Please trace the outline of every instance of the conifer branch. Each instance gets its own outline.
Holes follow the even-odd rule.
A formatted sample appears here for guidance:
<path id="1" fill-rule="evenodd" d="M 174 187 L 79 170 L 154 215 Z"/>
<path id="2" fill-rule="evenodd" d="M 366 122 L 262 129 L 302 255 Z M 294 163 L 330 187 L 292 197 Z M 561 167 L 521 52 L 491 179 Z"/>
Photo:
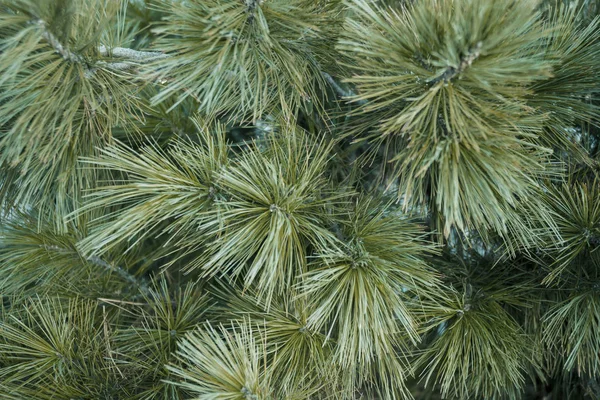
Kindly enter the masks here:
<path id="1" fill-rule="evenodd" d="M 111 56 L 117 58 L 121 58 L 126 59 L 129 61 L 144 61 L 153 60 L 161 58 L 166 58 L 170 55 L 160 52 L 144 51 L 140 51 L 128 48 L 119 47 L 109 48 L 103 45 L 102 45 L 97 48 L 101 56 Z"/>
<path id="2" fill-rule="evenodd" d="M 351 90 L 346 90 L 340 86 L 334 78 L 330 74 L 326 72 L 322 72 L 322 75 L 325 79 L 339 96 L 345 99 L 350 98 L 357 95 Z M 359 105 L 363 105 L 367 103 L 367 101 L 363 99 L 353 101 Z"/>
<path id="3" fill-rule="evenodd" d="M 109 48 L 101 44 L 98 48 L 100 55 L 106 57 L 111 56 L 117 58 L 121 58 L 125 60 L 121 62 L 110 62 L 100 61 L 96 64 L 108 67 L 114 70 L 124 71 L 137 67 L 136 62 L 140 62 L 154 60 L 169 57 L 168 55 L 161 52 L 141 51 L 128 48 L 120 47 Z M 62 44 L 58 38 L 51 32 L 47 28 L 45 21 L 38 19 L 35 23 L 43 29 L 42 36 L 55 50 L 59 54 L 66 60 L 77 63 L 85 64 L 85 60 L 82 56 L 71 51 L 66 45 Z M 93 73 L 95 69 L 89 69 L 89 72 Z"/>
<path id="4" fill-rule="evenodd" d="M 433 85 L 441 81 L 448 82 L 463 72 L 480 56 L 481 52 L 482 42 L 478 42 L 474 48 L 461 58 L 461 61 L 458 67 L 451 66 L 447 67 L 445 71 L 440 75 L 436 77 L 428 82 Z"/>
<path id="5" fill-rule="evenodd" d="M 140 51 L 128 48 L 119 47 L 111 48 L 101 45 L 98 49 L 101 56 L 112 56 L 116 58 L 123 58 L 127 61 L 110 63 L 101 61 L 98 63 L 111 69 L 123 71 L 131 69 L 137 66 L 135 62 L 146 61 L 152 61 L 164 58 L 170 58 L 170 55 L 162 52 Z M 356 96 L 352 90 L 346 90 L 340 86 L 332 76 L 326 72 L 322 72 L 322 76 L 332 87 L 339 96 L 345 98 Z M 257 1 L 247 1 L 249 11 L 261 3 Z M 360 105 L 367 103 L 364 100 L 360 100 L 356 103 Z M 235 73 L 231 72 L 232 78 Z"/>
<path id="6" fill-rule="evenodd" d="M 64 59 L 69 61 L 79 63 L 83 63 L 84 61 L 83 57 L 69 50 L 67 46 L 62 44 L 58 38 L 51 32 L 47 28 L 45 21 L 38 19 L 35 23 L 43 29 L 42 37 L 55 49 L 56 53 L 60 54 Z"/>
<path id="7" fill-rule="evenodd" d="M 380 398 L 600 398 L 600 187 L 598 177 L 600 130 L 600 22 L 594 0 L 519 2 L 513 0 L 325 1 L 289 0 L 0 0 L 0 367 L 0 397 L 50 399 L 58 392 L 66 398 L 227 398 L 243 400 Z"/>
<path id="8" fill-rule="evenodd" d="M 138 287 L 143 293 L 148 294 L 149 292 L 149 288 L 146 283 L 139 280 L 134 276 L 118 265 L 114 265 L 99 257 L 94 255 L 87 258 L 87 261 L 95 265 L 116 273 L 122 278 Z"/>
<path id="9" fill-rule="evenodd" d="M 96 255 L 94 255 L 89 257 L 85 258 L 86 261 L 96 266 L 104 268 L 104 269 L 117 274 L 123 279 L 128 282 L 140 288 L 144 294 L 149 294 L 149 289 L 148 285 L 144 282 L 139 281 L 135 276 L 131 274 L 121 267 L 117 265 L 114 265 Z M 51 251 L 65 253 L 76 253 L 80 255 L 78 252 L 56 245 L 41 245 L 47 251 Z"/>

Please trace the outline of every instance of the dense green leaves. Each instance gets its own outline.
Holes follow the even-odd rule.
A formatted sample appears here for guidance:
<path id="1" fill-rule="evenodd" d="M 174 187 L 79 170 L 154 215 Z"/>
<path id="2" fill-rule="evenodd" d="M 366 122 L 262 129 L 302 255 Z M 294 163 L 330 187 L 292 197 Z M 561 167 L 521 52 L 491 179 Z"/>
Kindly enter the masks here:
<path id="1" fill-rule="evenodd" d="M 408 206 L 425 202 L 438 213 L 446 236 L 453 226 L 460 230 L 495 231 L 502 235 L 518 236 L 521 241 L 529 241 L 528 223 L 521 220 L 516 210 L 526 206 L 535 217 L 549 220 L 540 204 L 531 204 L 540 194 L 537 178 L 553 173 L 548 149 L 538 146 L 537 138 L 542 132 L 545 117 L 528 103 L 534 85 L 551 77 L 558 51 L 545 51 L 544 45 L 560 46 L 559 41 L 544 40 L 553 35 L 550 27 L 544 26 L 532 2 L 471 0 L 463 4 L 453 1 L 418 1 L 399 10 L 387 10 L 359 0 L 350 3 L 352 15 L 348 20 L 339 48 L 350 58 L 349 65 L 356 72 L 348 81 L 356 85 L 359 93 L 349 100 L 367 100 L 357 111 L 369 122 L 377 114 L 377 123 L 364 122 L 358 125 L 360 138 L 376 144 L 388 141 L 390 137 L 401 137 L 402 147 L 388 158 L 394 165 L 393 177 L 399 181 L 398 194 Z M 591 52 L 580 55 L 591 63 L 595 55 Z"/>
<path id="2" fill-rule="evenodd" d="M 575 293 L 557 304 L 551 307 L 544 317 L 547 326 L 544 336 L 544 341 L 551 351 L 555 353 L 565 370 L 576 370 L 578 374 L 583 374 L 587 376 L 597 376 L 600 366 L 598 355 L 600 351 L 600 341 L 597 333 L 600 328 L 600 300 L 597 287 L 579 293 Z"/>
<path id="3" fill-rule="evenodd" d="M 32 299 L 28 304 L 12 310 L 12 318 L 2 320 L 0 327 L 0 350 L 3 364 L 0 370 L 2 394 L 12 399 L 33 398 L 37 399 L 106 398 L 113 396 L 132 398 L 130 382 L 135 382 L 135 376 L 129 376 L 122 372 L 116 363 L 111 345 L 112 333 L 108 327 L 109 322 L 107 314 L 102 314 L 93 302 L 74 299 L 65 304 L 55 299 Z"/>
<path id="4" fill-rule="evenodd" d="M 80 189 L 92 187 L 95 176 L 95 172 L 76 168 L 78 156 L 97 154 L 95 147 L 111 141 L 110 131 L 115 124 L 131 125 L 134 120 L 141 117 L 139 110 L 141 104 L 136 95 L 141 85 L 133 77 L 102 58 L 98 45 L 115 46 L 118 35 L 111 33 L 116 18 L 116 28 L 120 23 L 120 2 L 101 0 L 73 0 L 55 1 L 5 0 L 0 3 L 0 165 L 4 171 L 17 170 L 2 185 L 12 185 L 9 204 L 27 204 L 53 212 L 57 219 L 56 224 L 60 227 L 62 218 L 78 205 Z"/>
<path id="5" fill-rule="evenodd" d="M 90 236 L 80 242 L 80 247 L 85 253 L 102 254 L 120 243 L 127 241 L 130 247 L 147 237 L 162 235 L 168 245 L 170 240 L 178 244 L 177 249 L 183 252 L 195 251 L 203 242 L 203 236 L 196 232 L 208 229 L 203 226 L 214 222 L 215 213 L 204 213 L 210 209 L 216 194 L 213 184 L 214 174 L 228 162 L 228 151 L 223 130 L 219 127 L 209 132 L 199 126 L 198 134 L 195 141 L 183 139 L 173 143 L 165 151 L 155 144 L 150 143 L 138 151 L 120 144 L 103 149 L 100 157 L 84 161 L 97 167 L 120 173 L 122 178 L 109 181 L 91 194 L 84 207 L 79 209 L 78 213 L 114 206 L 115 211 L 104 215 L 97 220 Z"/>
<path id="6" fill-rule="evenodd" d="M 524 312 L 536 302 L 534 295 L 535 285 L 532 275 L 510 265 L 500 264 L 493 257 L 467 253 L 461 258 L 454 256 L 439 260 L 441 269 L 444 273 L 444 288 L 432 298 L 424 301 L 424 305 L 433 304 L 433 308 L 424 307 L 423 312 L 428 318 L 427 325 L 437 330 L 428 339 L 417 363 L 426 384 L 439 384 L 442 395 L 451 398 L 520 398 L 527 374 L 540 372 L 540 355 L 535 352 L 533 337 L 525 332 L 518 322 Z M 517 318 L 510 313 L 516 306 L 520 311 Z"/>
<path id="7" fill-rule="evenodd" d="M 418 341 L 415 321 L 408 308 L 410 297 L 422 290 L 431 289 L 435 282 L 435 276 L 424 261 L 424 257 L 433 250 L 422 237 L 418 226 L 392 213 L 384 206 L 369 198 L 363 198 L 356 201 L 340 228 L 344 245 L 341 251 L 330 251 L 319 253 L 299 290 L 314 310 L 307 321 L 310 328 L 324 330 L 338 338 L 334 357 L 343 369 L 366 370 L 377 359 L 386 359 L 403 350 L 406 341 Z"/>
<path id="8" fill-rule="evenodd" d="M 180 349 L 177 354 L 182 363 L 181 367 L 170 366 L 169 370 L 177 376 L 184 378 L 185 382 L 179 384 L 193 393 L 196 399 L 221 399 L 242 400 L 250 398 L 259 400 L 270 398 L 269 376 L 265 375 L 264 355 L 265 351 L 263 342 L 260 337 L 254 337 L 252 328 L 248 323 L 234 324 L 229 331 L 223 325 L 216 329 L 209 325 L 203 329 L 187 335 L 180 343 Z"/>
<path id="9" fill-rule="evenodd" d="M 598 34 L 600 20 L 594 18 L 588 25 L 582 25 L 579 20 L 585 10 L 579 7 L 563 5 L 550 11 L 551 19 L 548 25 L 554 30 L 547 40 L 547 56 L 553 63 L 552 78 L 538 82 L 533 87 L 533 93 L 527 102 L 549 116 L 545 123 L 546 131 L 540 138 L 546 145 L 559 149 L 569 148 L 576 139 L 568 131 L 577 123 L 586 122 L 597 123 L 598 117 L 598 107 L 591 99 L 596 97 L 600 87 L 597 70 L 598 66 L 596 60 L 600 51 L 600 44 Z"/>
<path id="10" fill-rule="evenodd" d="M 97 256 L 84 256 L 77 247 L 77 241 L 85 237 L 86 233 L 85 225 L 67 224 L 68 231 L 64 233 L 56 233 L 53 229 L 51 217 L 41 218 L 25 213 L 15 212 L 4 219 L 4 225 L 0 229 L 0 292 L 6 296 L 17 295 L 63 294 L 87 297 L 110 295 L 122 292 L 122 296 L 132 288 L 135 292 L 140 287 L 145 287 L 145 282 L 137 279 L 130 269 L 135 270 L 134 266 L 141 267 L 140 260 L 135 253 L 130 257 L 117 256 L 113 253 L 105 254 L 102 258 Z"/>
<path id="11" fill-rule="evenodd" d="M 209 275 L 231 271 L 234 277 L 242 275 L 246 286 L 256 283 L 259 293 L 265 296 L 268 304 L 274 293 L 279 294 L 296 282 L 296 278 L 306 271 L 306 259 L 309 249 L 337 248 L 336 239 L 328 224 L 329 209 L 339 202 L 344 193 L 335 193 L 325 173 L 332 145 L 312 141 L 304 132 L 292 130 L 282 132 L 281 138 L 270 138 L 264 151 L 255 145 L 230 167 L 217 174 L 217 190 L 226 196 L 226 200 L 218 204 L 222 207 L 223 228 L 217 232 L 219 239 L 210 247 L 216 250 L 203 267 Z"/>
<path id="12" fill-rule="evenodd" d="M 243 275 L 246 285 L 256 284 L 260 292 L 269 300 L 272 295 L 295 283 L 295 278 L 304 272 L 308 248 L 335 248 L 336 238 L 328 228 L 326 214 L 342 195 L 333 193 L 325 173 L 331 146 L 324 143 L 314 142 L 305 133 L 291 129 L 267 140 L 264 150 L 255 142 L 229 163 L 224 135 L 203 129 L 198 143 L 178 141 L 166 153 L 156 146 L 148 146 L 139 154 L 122 146 L 106 148 L 103 158 L 89 161 L 98 166 L 126 173 L 128 178 L 100 188 L 92 194 L 92 200 L 78 212 L 109 206 L 121 206 L 118 210 L 103 217 L 90 235 L 79 243 L 83 251 L 92 255 L 101 254 L 122 242 L 134 238 L 132 247 L 150 234 L 165 236 L 164 246 L 174 244 L 177 251 L 187 254 L 203 250 L 185 269 L 190 270 L 201 267 L 206 275 L 224 274 L 231 271 L 233 278 Z"/>
<path id="13" fill-rule="evenodd" d="M 336 56 L 334 45 L 341 20 L 337 1 L 287 0 L 264 1 L 260 0 L 194 1 L 159 3 L 158 8 L 167 16 L 154 30 L 161 35 L 156 44 L 157 48 L 171 55 L 151 66 L 151 76 L 164 84 L 164 89 L 153 99 L 156 104 L 173 95 L 181 100 L 190 95 L 200 100 L 200 110 L 210 115 L 226 114 L 235 119 L 258 120 L 268 113 L 283 113 L 288 119 L 293 118 L 298 110 L 307 108 L 309 104 L 321 108 L 321 93 L 326 87 L 326 82 L 321 73 L 323 69 L 334 64 Z"/>
<path id="14" fill-rule="evenodd" d="M 115 334 L 114 342 L 119 351 L 121 362 L 134 370 L 140 380 L 137 390 L 141 399 L 164 399 L 176 400 L 186 398 L 185 393 L 182 389 L 167 382 L 172 377 L 167 369 L 166 364 L 174 361 L 178 342 L 185 334 L 194 330 L 199 322 L 203 320 L 210 306 L 207 298 L 198 285 L 191 283 L 182 284 L 175 290 L 170 290 L 168 281 L 163 277 L 152 286 L 141 298 L 142 303 L 128 303 L 103 299 L 110 304 L 121 307 L 125 311 L 123 322 Z"/>
<path id="15" fill-rule="evenodd" d="M 457 312 L 456 320 L 450 322 L 448 328 L 428 347 L 423 356 L 424 374 L 427 378 L 440 384 L 443 395 L 458 398 L 466 398 L 470 396 L 485 398 L 493 398 L 508 394 L 510 398 L 518 398 L 525 382 L 524 372 L 529 366 L 531 359 L 526 338 L 517 325 L 497 304 L 489 303 L 475 311 Z M 458 310 L 463 310 L 465 305 L 458 296 L 448 307 Z"/>
<path id="16" fill-rule="evenodd" d="M 479 399 L 600 398 L 599 340 L 600 206 L 598 101 L 600 29 L 597 0 L 383 0 L 0 0 L 0 398 L 12 400 L 371 399 Z"/>
<path id="17" fill-rule="evenodd" d="M 338 375 L 340 371 L 339 367 L 334 364 L 332 356 L 333 343 L 324 333 L 308 328 L 308 319 L 311 314 L 310 305 L 304 300 L 298 298 L 292 290 L 274 299 L 268 308 L 251 290 L 242 295 L 234 290 L 225 290 L 221 289 L 216 291 L 218 297 L 223 300 L 223 306 L 219 309 L 225 314 L 223 319 L 242 319 L 246 318 L 262 331 L 266 339 L 266 348 L 273 371 L 273 381 L 277 383 L 280 392 L 290 396 L 300 387 L 310 387 L 317 389 L 323 387 L 325 391 L 335 392 Z"/>
<path id="18" fill-rule="evenodd" d="M 544 257 L 538 261 L 547 269 L 549 273 L 545 280 L 549 282 L 564 281 L 576 282 L 582 278 L 591 283 L 598 279 L 597 264 L 600 260 L 600 204 L 600 188 L 597 180 L 590 182 L 582 182 L 564 183 L 550 189 L 546 197 L 551 209 L 558 228 L 559 238 L 551 235 L 546 239 L 546 245 L 543 252 Z"/>

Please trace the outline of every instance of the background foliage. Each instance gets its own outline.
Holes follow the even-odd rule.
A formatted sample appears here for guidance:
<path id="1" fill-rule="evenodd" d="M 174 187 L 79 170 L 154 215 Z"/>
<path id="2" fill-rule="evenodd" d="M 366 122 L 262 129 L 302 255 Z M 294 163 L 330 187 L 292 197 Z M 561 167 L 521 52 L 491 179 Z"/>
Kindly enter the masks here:
<path id="1" fill-rule="evenodd" d="M 40 399 L 264 400 L 271 399 L 596 399 L 600 397 L 600 142 L 598 96 L 600 92 L 600 2 L 593 0 L 0 0 L 0 398 L 9 400 Z"/>

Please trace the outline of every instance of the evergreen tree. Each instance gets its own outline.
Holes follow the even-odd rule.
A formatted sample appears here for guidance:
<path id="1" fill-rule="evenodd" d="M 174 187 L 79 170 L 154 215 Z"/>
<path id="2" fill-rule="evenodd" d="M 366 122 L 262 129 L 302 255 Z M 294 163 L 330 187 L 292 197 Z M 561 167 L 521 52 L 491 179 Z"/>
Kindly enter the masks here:
<path id="1" fill-rule="evenodd" d="M 14 400 L 457 399 L 600 399 L 600 1 L 589 0 L 0 0 L 0 399 Z"/>

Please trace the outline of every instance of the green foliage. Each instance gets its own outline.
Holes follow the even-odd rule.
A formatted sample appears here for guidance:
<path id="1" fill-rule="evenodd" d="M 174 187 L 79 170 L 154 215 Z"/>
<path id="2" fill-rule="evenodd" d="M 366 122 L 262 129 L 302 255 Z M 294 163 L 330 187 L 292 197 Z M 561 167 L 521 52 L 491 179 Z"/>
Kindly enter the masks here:
<path id="1" fill-rule="evenodd" d="M 600 320 L 600 297 L 598 293 L 598 287 L 578 293 L 574 293 L 550 308 L 544 317 L 546 328 L 544 336 L 544 341 L 551 351 L 559 359 L 565 370 L 575 370 L 578 374 L 592 377 L 597 376 L 600 369 L 600 362 L 598 356 L 600 352 L 600 339 L 598 335 Z"/>
<path id="2" fill-rule="evenodd" d="M 138 260 L 136 256 L 130 257 L 117 257 L 113 254 L 107 254 L 109 258 L 85 257 L 76 246 L 77 241 L 85 237 L 85 227 L 69 224 L 67 233 L 58 233 L 52 230 L 52 217 L 39 219 L 29 214 L 15 212 L 9 217 L 5 218 L 4 225 L 0 229 L 0 292 L 7 296 L 17 295 L 22 296 L 30 296 L 38 294 L 63 294 L 92 298 L 119 293 L 124 294 L 131 291 L 129 285 L 134 284 L 135 291 L 140 284 L 128 270 L 129 266 L 133 267 Z M 121 262 L 125 267 L 119 266 Z"/>
<path id="3" fill-rule="evenodd" d="M 599 283 L 600 251 L 599 1 L 593 0 L 109 0 L 0 0 L 0 398 L 9 400 L 374 399 L 600 399 Z"/>
<path id="4" fill-rule="evenodd" d="M 306 134 L 296 130 L 285 130 L 280 136 L 269 138 L 262 149 L 258 143 L 252 144 L 232 160 L 228 162 L 228 150 L 223 133 L 203 129 L 197 143 L 178 141 L 166 152 L 155 146 L 146 147 L 139 153 L 121 146 L 107 147 L 102 158 L 89 161 L 96 165 L 126 173 L 130 180 L 118 181 L 113 185 L 101 187 L 92 194 L 93 198 L 79 212 L 106 206 L 122 206 L 113 214 L 107 214 L 89 236 L 80 242 L 81 249 L 93 255 L 109 250 L 123 240 L 136 238 L 131 247 L 150 234 L 156 233 L 170 236 L 164 244 L 177 243 L 176 248 L 186 254 L 194 252 L 206 245 L 208 249 L 188 264 L 187 271 L 201 266 L 206 276 L 231 272 L 233 278 L 243 274 L 247 286 L 255 283 L 268 302 L 273 294 L 294 283 L 295 278 L 304 272 L 308 245 L 318 248 L 335 246 L 335 235 L 327 229 L 327 207 L 331 207 L 341 195 L 333 193 L 324 174 L 331 146 L 324 143 L 312 142 Z M 208 239 L 217 236 L 217 240 L 207 243 Z"/>
<path id="5" fill-rule="evenodd" d="M 108 46 L 117 35 L 110 35 L 106 27 L 112 27 L 112 19 L 119 18 L 120 2 L 101 0 L 75 0 L 53 1 L 7 0 L 0 3 L 0 140 L 0 165 L 4 168 L 17 168 L 11 179 L 3 184 L 14 186 L 8 204 L 28 204 L 44 210 L 51 210 L 57 218 L 56 225 L 61 226 L 61 218 L 74 209 L 79 199 L 78 190 L 91 187 L 95 178 L 94 172 L 76 168 L 78 156 L 96 154 L 95 147 L 110 142 L 110 130 L 115 124 L 130 125 L 132 120 L 139 117 L 140 104 L 136 95 L 140 85 L 132 76 L 114 68 L 100 56 L 97 46 L 101 43 Z"/>
<path id="6" fill-rule="evenodd" d="M 273 294 L 280 294 L 286 288 L 295 283 L 297 277 L 306 271 L 307 249 L 337 248 L 336 238 L 328 228 L 328 209 L 339 202 L 344 193 L 336 193 L 324 174 L 332 145 L 312 141 L 306 134 L 292 130 L 283 132 L 281 138 L 269 139 L 264 152 L 255 144 L 228 168 L 221 170 L 216 177 L 217 191 L 227 198 L 218 204 L 223 208 L 221 215 L 223 221 L 222 228 L 215 232 L 219 237 L 211 247 L 216 249 L 203 267 L 208 275 L 221 274 L 231 271 L 233 277 L 243 274 L 245 286 L 255 283 L 260 295 L 264 295 L 268 304 Z"/>
<path id="7" fill-rule="evenodd" d="M 168 366 L 169 370 L 174 374 L 185 379 L 185 383 L 178 384 L 195 394 L 195 399 L 220 399 L 243 400 L 251 398 L 258 400 L 270 398 L 271 390 L 269 386 L 269 377 L 265 375 L 264 362 L 264 342 L 259 338 L 254 337 L 252 327 L 248 324 L 242 323 L 238 325 L 232 325 L 229 331 L 223 325 L 216 329 L 209 325 L 203 329 L 187 335 L 181 340 L 178 356 L 182 363 L 182 367 Z"/>
<path id="8" fill-rule="evenodd" d="M 308 327 L 308 318 L 312 313 L 307 302 L 294 296 L 292 291 L 276 297 L 268 308 L 255 294 L 246 292 L 243 296 L 233 290 L 219 290 L 217 295 L 224 300 L 223 311 L 227 317 L 241 320 L 245 318 L 254 326 L 259 327 L 266 338 L 266 350 L 269 357 L 269 363 L 272 367 L 272 381 L 277 383 L 280 392 L 287 396 L 292 396 L 298 387 L 310 387 L 319 388 L 324 385 L 326 391 L 335 392 L 339 371 L 332 361 L 332 344 L 323 333 L 317 330 L 313 330 Z"/>
<path id="9" fill-rule="evenodd" d="M 84 213 L 89 210 L 114 207 L 115 211 L 104 215 L 96 221 L 89 236 L 80 242 L 80 247 L 85 253 L 102 254 L 124 241 L 130 241 L 129 248 L 150 235 L 168 235 L 170 240 L 180 244 L 177 248 L 185 252 L 193 251 L 203 243 L 203 237 L 196 234 L 198 227 L 213 219 L 203 212 L 211 208 L 214 196 L 213 175 L 227 163 L 228 151 L 221 127 L 214 131 L 199 130 L 196 142 L 182 140 L 172 143 L 166 151 L 151 143 L 137 151 L 122 144 L 106 147 L 99 158 L 84 160 L 94 166 L 122 173 L 124 179 L 117 179 L 97 188 L 83 207 L 77 213 Z"/>
<path id="10" fill-rule="evenodd" d="M 334 358 L 343 370 L 359 370 L 362 375 L 369 376 L 368 370 L 376 363 L 382 364 L 404 350 L 406 340 L 416 342 L 418 338 L 415 321 L 409 310 L 410 298 L 426 288 L 431 290 L 436 277 L 424 260 L 425 256 L 432 251 L 431 245 L 424 239 L 418 226 L 396 214 L 387 206 L 369 197 L 357 199 L 341 223 L 340 234 L 344 245 L 341 251 L 328 251 L 317 255 L 301 287 L 301 294 L 313 310 L 307 321 L 307 327 L 316 330 L 325 330 L 336 338 Z M 403 381 L 405 368 L 394 366 L 391 370 L 396 380 Z"/>
<path id="11" fill-rule="evenodd" d="M 418 1 L 398 11 L 379 8 L 361 0 L 349 4 L 352 13 L 338 47 L 351 59 L 351 67 L 356 74 L 347 80 L 355 84 L 359 92 L 350 101 L 366 101 L 356 112 L 365 117 L 356 129 L 361 139 L 377 144 L 384 143 L 394 136 L 402 139 L 400 150 L 388 158 L 394 164 L 393 178 L 398 179 L 398 194 L 408 207 L 425 202 L 443 218 L 440 224 L 447 236 L 452 227 L 465 231 L 473 229 L 514 235 L 529 243 L 528 223 L 519 217 L 517 209 L 525 207 L 537 218 L 550 220 L 536 199 L 541 194 L 536 178 L 552 173 L 548 158 L 549 149 L 538 146 L 536 138 L 543 133 L 544 116 L 527 102 L 535 83 L 551 77 L 553 62 L 545 53 L 544 41 L 551 33 L 539 17 L 532 2 L 472 0 L 460 5 L 454 1 Z M 588 63 L 593 61 L 592 52 L 583 55 Z M 372 116 L 377 115 L 377 124 L 371 124 Z"/>
<path id="12" fill-rule="evenodd" d="M 569 142 L 575 139 L 567 132 L 577 123 L 598 121 L 597 105 L 592 102 L 600 88 L 598 77 L 596 60 L 600 51 L 600 44 L 597 33 L 600 21 L 595 17 L 589 24 L 581 25 L 577 19 L 582 16 L 583 8 L 563 6 L 550 10 L 552 20 L 547 24 L 554 30 L 552 35 L 547 39 L 547 57 L 554 62 L 552 78 L 538 82 L 533 87 L 533 94 L 528 100 L 528 104 L 546 113 L 548 118 L 545 124 L 547 132 L 540 138 L 545 145 L 559 149 L 572 146 Z"/>
<path id="13" fill-rule="evenodd" d="M 457 398 L 466 398 L 471 394 L 476 397 L 491 398 L 507 394 L 512 398 L 518 398 L 525 381 L 523 373 L 528 364 L 523 359 L 526 355 L 526 349 L 523 345 L 522 333 L 514 322 L 494 304 L 481 307 L 477 312 L 469 312 L 461 316 L 435 341 L 428 348 L 424 355 L 428 362 L 425 366 L 427 370 L 426 377 L 436 376 L 436 383 L 440 384 L 443 397 L 450 395 Z M 460 310 L 463 305 L 457 297 L 448 307 Z"/>
<path id="14" fill-rule="evenodd" d="M 545 280 L 547 282 L 554 282 L 558 280 L 574 282 L 580 280 L 583 275 L 587 281 L 595 281 L 598 277 L 597 265 L 600 261 L 598 249 L 600 248 L 600 188 L 597 180 L 590 182 L 580 182 L 564 183 L 551 189 L 546 197 L 550 206 L 560 234 L 559 240 L 554 241 L 552 236 L 548 239 L 544 251 L 544 257 L 539 262 L 548 269 L 549 273 Z"/>
<path id="15" fill-rule="evenodd" d="M 341 20 L 337 1 L 287 0 L 264 1 L 260 0 L 194 1 L 160 2 L 155 6 L 166 16 L 153 30 L 160 36 L 154 46 L 172 56 L 160 60 L 151 66 L 150 76 L 164 84 L 163 90 L 152 101 L 157 104 L 174 95 L 181 101 L 190 95 L 201 100 L 199 109 L 209 115 L 229 115 L 233 118 L 255 121 L 272 112 L 282 113 L 288 118 L 293 118 L 297 111 L 309 107 L 321 107 L 320 94 L 326 87 L 325 79 L 320 75 L 323 68 L 334 64 L 336 54 L 333 48 Z"/>
<path id="16" fill-rule="evenodd" d="M 452 398 L 520 398 L 527 373 L 540 371 L 539 355 L 534 352 L 533 338 L 527 335 L 510 312 L 510 306 L 530 307 L 528 296 L 533 289 L 531 278 L 522 273 L 511 276 L 515 272 L 501 265 L 490 267 L 490 260 L 476 256 L 468 256 L 468 261 L 461 266 L 460 259 L 450 259 L 451 263 L 441 269 L 448 273 L 445 277 L 445 289 L 435 297 L 433 309 L 424 313 L 432 317 L 428 323 L 437 330 L 420 355 L 417 364 L 427 383 L 439 384 L 442 396 Z"/>
<path id="17" fill-rule="evenodd" d="M 129 390 L 133 385 L 128 380 L 135 382 L 135 377 L 126 375 L 120 368 L 113 357 L 111 347 L 112 333 L 108 328 L 109 316 L 100 314 L 95 302 L 73 299 L 64 304 L 56 299 L 39 299 L 34 298 L 21 308 L 14 311 L 8 319 L 3 318 L 0 328 L 0 350 L 3 364 L 0 371 L 3 395 L 10 395 L 12 399 L 34 398 L 39 399 L 104 399 L 113 396 L 131 397 Z"/>
<path id="18" fill-rule="evenodd" d="M 125 303 L 114 302 L 115 306 L 121 304 L 126 307 L 125 321 L 120 329 L 116 331 L 114 342 L 122 355 L 121 360 L 135 369 L 137 376 L 145 378 L 138 384 L 139 397 L 145 399 L 180 399 L 187 398 L 179 387 L 167 383 L 171 376 L 166 367 L 167 363 L 175 361 L 175 354 L 178 340 L 184 337 L 187 332 L 194 330 L 198 322 L 202 320 L 209 306 L 207 298 L 195 284 L 189 282 L 173 291 L 169 289 L 169 282 L 165 279 L 161 279 L 152 286 L 142 297 L 144 303 L 133 303 L 131 308 Z"/>

